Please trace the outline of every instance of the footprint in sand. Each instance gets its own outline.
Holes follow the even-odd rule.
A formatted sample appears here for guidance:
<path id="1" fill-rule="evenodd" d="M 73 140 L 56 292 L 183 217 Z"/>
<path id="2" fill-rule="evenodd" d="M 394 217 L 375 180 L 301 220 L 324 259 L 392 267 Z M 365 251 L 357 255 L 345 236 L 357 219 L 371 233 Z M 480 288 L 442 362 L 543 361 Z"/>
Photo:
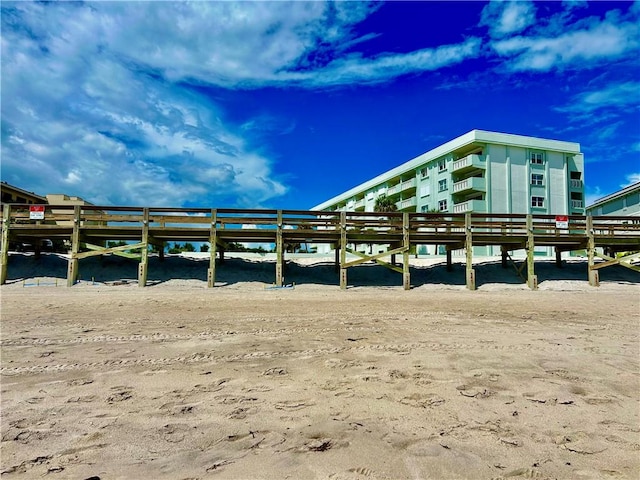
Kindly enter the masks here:
<path id="1" fill-rule="evenodd" d="M 415 393 L 411 395 L 406 396 L 398 401 L 402 404 L 418 408 L 422 408 L 433 407 L 441 405 L 446 402 L 443 398 L 437 395 L 433 394 L 425 394 Z"/>
<path id="2" fill-rule="evenodd" d="M 313 402 L 305 400 L 292 400 L 290 401 L 279 402 L 274 405 L 275 409 L 291 411 L 302 409 L 313 405 Z"/>

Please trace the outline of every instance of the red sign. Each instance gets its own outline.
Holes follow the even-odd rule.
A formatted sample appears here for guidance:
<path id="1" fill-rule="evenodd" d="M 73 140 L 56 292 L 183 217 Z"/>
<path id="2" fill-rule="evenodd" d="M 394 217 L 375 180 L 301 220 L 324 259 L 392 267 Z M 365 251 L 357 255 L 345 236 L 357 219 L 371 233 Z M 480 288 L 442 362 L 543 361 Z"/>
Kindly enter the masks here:
<path id="1" fill-rule="evenodd" d="M 33 220 L 40 220 L 44 219 L 45 207 L 44 205 L 34 205 L 30 206 L 30 219 Z"/>
<path id="2" fill-rule="evenodd" d="M 561 229 L 568 229 L 569 227 L 569 221 L 568 216 L 556 216 L 555 218 L 556 228 Z"/>

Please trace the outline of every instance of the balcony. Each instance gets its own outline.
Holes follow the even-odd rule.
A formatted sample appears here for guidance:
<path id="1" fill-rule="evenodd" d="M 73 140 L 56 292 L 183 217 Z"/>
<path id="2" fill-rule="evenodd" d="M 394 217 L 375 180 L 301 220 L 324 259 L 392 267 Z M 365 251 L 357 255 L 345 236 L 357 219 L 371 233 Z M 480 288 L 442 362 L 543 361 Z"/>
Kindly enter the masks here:
<path id="1" fill-rule="evenodd" d="M 400 191 L 404 192 L 408 190 L 415 189 L 417 184 L 416 178 L 411 178 L 411 179 L 403 181 L 400 185 Z"/>
<path id="2" fill-rule="evenodd" d="M 386 192 L 386 196 L 389 197 L 400 194 L 402 184 L 400 183 L 389 187 L 388 187 Z"/>
<path id="3" fill-rule="evenodd" d="M 570 188 L 575 189 L 582 189 L 583 184 L 582 181 L 583 180 L 575 179 L 571 179 L 570 182 Z"/>
<path id="4" fill-rule="evenodd" d="M 453 213 L 481 212 L 486 212 L 486 200 L 472 199 L 474 200 L 469 200 L 465 202 L 459 203 L 454 205 Z"/>
<path id="5" fill-rule="evenodd" d="M 583 201 L 581 200 L 571 200 L 571 205 L 572 209 L 579 209 L 583 208 Z"/>
<path id="6" fill-rule="evenodd" d="M 357 200 L 354 205 L 354 209 L 357 211 L 364 210 L 365 206 L 365 199 L 363 198 L 358 200 Z"/>
<path id="7" fill-rule="evenodd" d="M 462 193 L 467 193 L 473 191 L 479 191 L 483 192 L 486 191 L 486 179 L 481 177 L 471 177 L 455 183 L 453 185 L 453 194 Z"/>
<path id="8" fill-rule="evenodd" d="M 451 171 L 457 173 L 462 173 L 466 171 L 470 171 L 476 169 L 485 169 L 486 167 L 485 160 L 480 155 L 472 154 L 457 160 L 453 162 Z"/>
<path id="9" fill-rule="evenodd" d="M 399 211 L 403 211 L 403 210 L 416 207 L 417 203 L 417 199 L 415 196 L 408 199 L 402 200 L 396 203 L 396 205 Z"/>

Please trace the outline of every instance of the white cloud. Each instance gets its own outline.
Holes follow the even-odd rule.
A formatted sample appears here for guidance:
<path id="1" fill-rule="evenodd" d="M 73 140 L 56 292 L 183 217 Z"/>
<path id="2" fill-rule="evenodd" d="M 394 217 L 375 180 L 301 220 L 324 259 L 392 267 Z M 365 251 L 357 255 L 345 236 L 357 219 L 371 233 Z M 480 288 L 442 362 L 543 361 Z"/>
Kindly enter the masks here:
<path id="1" fill-rule="evenodd" d="M 381 6 L 375 2 L 135 2 L 53 3 L 15 2 L 2 5 L 2 178 L 45 194 L 54 191 L 80 195 L 95 203 L 183 205 L 193 201 L 256 208 L 289 190 L 274 170 L 274 164 L 257 144 L 263 132 L 287 134 L 296 127 L 289 119 L 274 119 L 266 114 L 238 127 L 225 123 L 225 112 L 210 98 L 196 94 L 190 86 L 203 85 L 234 89 L 295 84 L 306 88 L 390 81 L 398 76 L 442 68 L 479 55 L 480 40 L 472 38 L 453 44 L 401 54 L 382 54 L 370 58 L 353 53 L 356 46 L 376 36 L 375 31 L 359 36 L 354 27 Z"/>
<path id="2" fill-rule="evenodd" d="M 536 9 L 533 3 L 529 1 L 499 1 L 493 0 L 483 9 L 480 24 L 488 27 L 491 36 L 497 38 L 521 32 L 536 22 Z"/>
<path id="3" fill-rule="evenodd" d="M 637 173 L 632 173 L 625 176 L 625 178 L 626 182 L 620 185 L 621 189 L 637 183 L 640 182 L 640 172 L 635 172 Z"/>
<path id="4" fill-rule="evenodd" d="M 506 60 L 505 69 L 512 71 L 538 71 L 542 72 L 569 67 L 578 69 L 591 67 L 595 62 L 610 61 L 637 55 L 640 39 L 637 15 L 630 8 L 626 16 L 617 10 L 610 11 L 602 19 L 593 17 L 577 22 L 572 21 L 571 9 L 558 13 L 539 25 L 535 30 L 535 34 L 512 36 L 491 42 L 491 47 L 496 54 Z"/>
<path id="5" fill-rule="evenodd" d="M 636 81 L 631 81 L 622 83 L 610 85 L 601 90 L 586 92 L 577 97 L 577 107 L 589 112 L 603 108 L 608 108 L 612 106 L 618 108 L 623 108 L 627 106 L 631 106 L 640 107 L 640 82 Z"/>

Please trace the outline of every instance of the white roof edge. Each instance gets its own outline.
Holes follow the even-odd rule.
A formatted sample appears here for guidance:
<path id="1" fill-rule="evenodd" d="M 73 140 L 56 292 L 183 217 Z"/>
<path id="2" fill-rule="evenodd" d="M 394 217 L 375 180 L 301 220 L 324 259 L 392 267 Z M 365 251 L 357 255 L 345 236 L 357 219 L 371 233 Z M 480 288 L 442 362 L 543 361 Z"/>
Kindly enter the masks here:
<path id="1" fill-rule="evenodd" d="M 449 152 L 474 142 L 496 143 L 522 146 L 544 150 L 555 150 L 570 153 L 580 153 L 580 144 L 578 143 L 511 134 L 486 131 L 474 129 L 416 157 L 398 166 L 344 192 L 310 209 L 313 210 L 321 210 L 335 203 L 350 197 L 363 190 L 367 190 L 408 170 L 412 169 L 429 162 Z"/>
<path id="2" fill-rule="evenodd" d="M 605 196 L 597 200 L 592 204 L 586 207 L 587 210 L 600 206 L 600 205 L 617 198 L 634 192 L 638 189 L 640 192 L 640 181 L 630 185 L 612 193 Z"/>

